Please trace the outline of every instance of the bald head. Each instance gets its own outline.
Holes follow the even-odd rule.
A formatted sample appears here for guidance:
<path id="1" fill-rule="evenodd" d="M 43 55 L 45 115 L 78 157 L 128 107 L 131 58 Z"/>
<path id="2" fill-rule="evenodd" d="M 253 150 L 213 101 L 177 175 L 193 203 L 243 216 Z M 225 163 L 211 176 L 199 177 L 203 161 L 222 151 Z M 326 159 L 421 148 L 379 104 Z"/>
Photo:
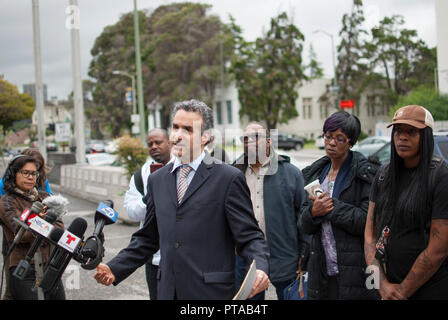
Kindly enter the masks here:
<path id="1" fill-rule="evenodd" d="M 160 128 L 155 128 L 150 130 L 149 131 L 147 137 L 148 139 L 151 135 L 158 134 L 163 135 L 167 138 L 165 139 L 169 139 L 169 136 L 167 130 Z"/>
<path id="2" fill-rule="evenodd" d="M 160 128 L 156 128 L 149 131 L 147 137 L 147 143 L 148 151 L 150 155 L 156 162 L 165 164 L 169 162 L 170 158 L 171 148 L 167 131 Z"/>

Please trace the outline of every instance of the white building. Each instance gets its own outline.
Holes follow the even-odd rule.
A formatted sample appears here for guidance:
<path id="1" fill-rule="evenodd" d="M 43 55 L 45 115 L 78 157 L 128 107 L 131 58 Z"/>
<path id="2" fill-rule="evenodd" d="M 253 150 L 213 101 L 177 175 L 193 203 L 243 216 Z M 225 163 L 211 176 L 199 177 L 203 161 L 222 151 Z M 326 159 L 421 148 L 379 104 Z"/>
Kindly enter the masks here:
<path id="1" fill-rule="evenodd" d="M 66 110 L 65 106 L 61 105 L 48 105 L 44 106 L 44 122 L 45 126 L 47 126 L 51 123 L 66 122 L 71 122 L 72 118 L 72 116 L 69 111 Z M 37 111 L 35 110 L 32 117 L 32 124 L 37 126 Z"/>
<path id="2" fill-rule="evenodd" d="M 436 19 L 437 41 L 438 70 L 439 90 L 441 94 L 448 94 L 448 32 L 448 19 L 446 18 L 448 15 L 448 0 L 436 0 Z"/>

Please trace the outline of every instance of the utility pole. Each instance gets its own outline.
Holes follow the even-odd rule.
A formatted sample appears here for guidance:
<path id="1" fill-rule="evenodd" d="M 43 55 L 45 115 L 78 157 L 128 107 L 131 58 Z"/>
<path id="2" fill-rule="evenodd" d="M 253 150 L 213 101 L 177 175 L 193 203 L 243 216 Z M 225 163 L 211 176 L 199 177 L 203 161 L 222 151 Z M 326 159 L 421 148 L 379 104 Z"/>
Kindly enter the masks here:
<path id="1" fill-rule="evenodd" d="M 41 58 L 40 37 L 40 32 L 39 9 L 39 0 L 32 0 L 32 9 L 33 29 L 34 51 L 35 79 L 35 85 L 36 99 L 35 103 L 37 115 L 38 137 L 38 144 L 39 150 L 43 157 L 47 160 L 46 143 L 45 138 L 44 105 L 43 97 L 42 74 Z"/>
<path id="2" fill-rule="evenodd" d="M 137 89 L 138 105 L 140 120 L 139 122 L 140 126 L 140 137 L 142 142 L 145 143 L 146 139 L 145 118 L 144 108 L 143 91 L 142 74 L 141 65 L 140 46 L 139 31 L 139 27 L 137 6 L 137 2 L 138 1 L 134 0 L 134 27 L 135 49 L 136 65 L 137 85 Z"/>
<path id="3" fill-rule="evenodd" d="M 72 55 L 72 65 L 73 85 L 74 97 L 75 125 L 76 149 L 76 159 L 77 163 L 85 163 L 85 144 L 84 121 L 84 112 L 83 99 L 81 75 L 80 57 L 79 16 L 79 9 L 77 0 L 70 0 L 69 3 L 72 10 L 73 24 L 70 28 Z"/>

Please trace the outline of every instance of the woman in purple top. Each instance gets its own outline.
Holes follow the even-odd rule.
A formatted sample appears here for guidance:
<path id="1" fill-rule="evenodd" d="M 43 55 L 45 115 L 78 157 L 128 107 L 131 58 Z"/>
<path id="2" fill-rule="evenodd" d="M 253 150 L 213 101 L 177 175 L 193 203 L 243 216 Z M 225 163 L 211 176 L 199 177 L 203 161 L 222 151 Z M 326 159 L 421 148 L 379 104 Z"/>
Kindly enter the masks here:
<path id="1" fill-rule="evenodd" d="M 302 206 L 298 224 L 306 234 L 312 235 L 309 260 L 307 270 L 309 274 L 308 283 L 308 299 L 312 300 L 327 299 L 378 299 L 378 293 L 374 290 L 368 290 L 365 285 L 366 276 L 364 272 L 366 267 L 363 252 L 363 238 L 369 198 L 370 186 L 379 166 L 371 163 L 360 153 L 351 151 L 352 146 L 356 143 L 361 130 L 358 118 L 346 112 L 336 112 L 326 119 L 323 128 L 323 135 L 326 155 L 302 171 L 306 185 L 318 179 L 324 193 L 316 197 L 310 194 Z"/>

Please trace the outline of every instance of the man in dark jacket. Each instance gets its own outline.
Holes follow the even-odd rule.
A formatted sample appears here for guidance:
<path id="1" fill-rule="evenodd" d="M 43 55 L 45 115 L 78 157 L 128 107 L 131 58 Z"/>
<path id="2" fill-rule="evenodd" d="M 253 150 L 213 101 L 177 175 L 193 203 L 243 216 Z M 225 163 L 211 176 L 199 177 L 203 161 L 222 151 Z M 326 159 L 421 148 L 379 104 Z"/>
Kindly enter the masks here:
<path id="1" fill-rule="evenodd" d="M 270 252 L 270 279 L 276 289 L 278 299 L 283 300 L 283 291 L 286 286 L 296 279 L 300 258 L 307 255 L 308 242 L 306 237 L 297 229 L 297 221 L 301 205 L 305 197 L 303 178 L 300 170 L 290 163 L 289 157 L 276 154 L 273 148 L 269 132 L 261 123 L 251 123 L 246 127 L 242 140 L 244 147 L 244 154 L 233 164 L 244 173 L 251 193 L 251 198 L 256 219 L 266 238 Z M 242 283 L 247 267 L 247 263 L 237 256 L 238 281 Z M 264 291 L 255 298 L 264 299 Z"/>
<path id="2" fill-rule="evenodd" d="M 324 136 L 326 156 L 316 161 L 302 171 L 306 185 L 318 179 L 324 194 L 317 197 L 310 195 L 302 205 L 299 221 L 299 225 L 306 234 L 312 235 L 309 261 L 307 266 L 308 276 L 307 299 L 374 299 L 378 297 L 375 290 L 367 290 L 366 285 L 365 263 L 363 246 L 370 187 L 376 173 L 378 166 L 370 162 L 361 154 L 350 150 L 357 140 L 360 132 L 360 124 L 357 118 L 345 112 L 337 112 L 326 120 L 324 126 Z"/>

